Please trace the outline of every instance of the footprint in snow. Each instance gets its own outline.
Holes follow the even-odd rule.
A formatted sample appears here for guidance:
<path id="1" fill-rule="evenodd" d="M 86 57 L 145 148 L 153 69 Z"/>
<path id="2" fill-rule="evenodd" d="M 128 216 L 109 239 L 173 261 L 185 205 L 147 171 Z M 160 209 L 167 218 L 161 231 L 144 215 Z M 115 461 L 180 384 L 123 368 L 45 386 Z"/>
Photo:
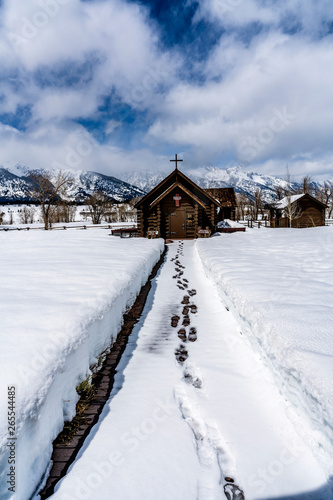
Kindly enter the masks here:
<path id="1" fill-rule="evenodd" d="M 219 467 L 222 475 L 224 476 L 224 480 L 229 483 L 235 483 L 234 479 L 237 475 L 236 462 L 232 452 L 231 452 L 229 443 L 223 437 L 219 428 L 217 424 L 214 420 L 208 420 L 206 423 L 207 428 L 207 432 L 211 444 L 215 450 Z M 236 496 L 234 500 L 239 499 Z M 239 489 L 237 485 L 235 486 Z"/>
<path id="2" fill-rule="evenodd" d="M 185 390 L 179 387 L 175 392 L 175 398 L 182 415 L 185 420 L 193 432 L 196 442 L 198 457 L 202 465 L 207 466 L 211 466 L 214 462 L 216 460 L 214 451 L 210 445 L 207 436 L 207 431 L 206 426 L 197 409 L 195 404 L 188 396 Z"/>
<path id="3" fill-rule="evenodd" d="M 179 363 L 183 363 L 188 357 L 188 353 L 184 345 L 181 344 L 176 350 L 175 353 L 176 358 Z"/>
<path id="4" fill-rule="evenodd" d="M 177 327 L 178 325 L 178 321 L 179 323 L 180 317 L 176 315 L 172 317 L 171 320 L 171 326 L 173 327 Z"/>
<path id="5" fill-rule="evenodd" d="M 186 337 L 186 332 L 185 328 L 181 328 L 178 332 L 178 337 L 185 342 L 186 342 L 187 338 Z"/>
<path id="6" fill-rule="evenodd" d="M 184 325 L 182 326 L 186 326 L 185 327 L 190 325 L 190 319 L 188 315 L 184 315 L 182 324 Z"/>
<path id="7" fill-rule="evenodd" d="M 191 329 L 190 327 L 190 331 L 188 336 L 188 340 L 191 342 L 195 342 L 197 339 L 197 333 L 196 328 L 192 327 Z"/>
<path id="8" fill-rule="evenodd" d="M 194 387 L 199 389 L 202 388 L 203 383 L 203 379 L 200 371 L 193 363 L 189 362 L 188 361 L 184 370 L 184 380 L 189 384 L 193 385 Z"/>
<path id="9" fill-rule="evenodd" d="M 229 449 L 228 445 L 215 422 L 205 421 L 200 414 L 198 406 L 188 395 L 184 387 L 178 386 L 175 390 L 175 399 L 183 417 L 193 432 L 196 442 L 198 457 L 202 465 L 206 467 L 211 467 L 218 466 L 221 476 L 227 484 L 224 485 L 224 492 L 228 500 L 244 500 L 244 494 L 240 487 L 235 482 L 234 478 L 236 474 L 235 460 Z M 184 373 L 185 380 L 202 380 L 199 371 L 192 363 L 187 361 Z M 200 479 L 200 488 L 205 486 L 204 477 Z"/>
<path id="10" fill-rule="evenodd" d="M 237 485 L 233 484 L 226 484 L 224 487 L 224 492 L 228 500 L 245 500 L 244 493 Z"/>

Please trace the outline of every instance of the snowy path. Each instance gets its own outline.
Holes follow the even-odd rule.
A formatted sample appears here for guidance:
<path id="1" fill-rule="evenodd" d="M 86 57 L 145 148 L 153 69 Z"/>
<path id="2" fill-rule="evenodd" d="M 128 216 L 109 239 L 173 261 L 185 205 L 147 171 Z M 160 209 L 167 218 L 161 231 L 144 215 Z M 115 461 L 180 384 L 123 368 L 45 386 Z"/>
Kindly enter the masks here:
<path id="1" fill-rule="evenodd" d="M 243 489 L 246 500 L 278 497 L 324 499 L 333 498 L 324 473 L 309 449 L 297 434 L 288 417 L 288 406 L 276 387 L 270 373 L 244 339 L 236 322 L 220 301 L 217 290 L 204 274 L 193 240 L 170 244 L 167 259 L 156 279 L 142 318 L 128 347 L 117 377 L 113 397 L 103 411 L 100 422 L 87 441 L 78 458 L 52 498 L 56 500 L 94 499 L 137 500 L 215 500 L 228 498 L 241 499 Z"/>

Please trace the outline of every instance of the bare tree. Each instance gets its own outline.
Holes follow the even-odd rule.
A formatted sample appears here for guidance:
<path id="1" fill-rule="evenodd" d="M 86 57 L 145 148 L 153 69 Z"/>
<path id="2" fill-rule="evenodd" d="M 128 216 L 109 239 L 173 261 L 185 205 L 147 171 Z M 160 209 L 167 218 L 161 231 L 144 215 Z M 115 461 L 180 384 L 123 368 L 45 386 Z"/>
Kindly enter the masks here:
<path id="1" fill-rule="evenodd" d="M 280 200 L 286 196 L 286 192 L 284 188 L 281 186 L 277 186 L 275 189 L 275 194 L 277 199 Z"/>
<path id="2" fill-rule="evenodd" d="M 137 196 L 139 197 L 132 198 L 132 199 L 128 201 L 128 204 L 132 206 L 133 208 L 135 204 L 141 199 L 142 199 L 143 196 Z"/>
<path id="3" fill-rule="evenodd" d="M 4 218 L 5 214 L 4 212 L 0 212 L 0 225 L 4 224 Z"/>
<path id="4" fill-rule="evenodd" d="M 118 206 L 118 214 L 119 222 L 127 222 L 128 220 L 128 216 L 127 212 L 126 205 L 122 204 Z"/>
<path id="5" fill-rule="evenodd" d="M 285 216 L 288 220 L 288 227 L 292 227 L 292 221 L 300 217 L 302 213 L 300 208 L 297 203 L 297 201 L 292 202 L 292 195 L 288 194 L 286 198 L 287 198 L 287 203 L 285 207 L 284 208 L 284 214 Z"/>
<path id="6" fill-rule="evenodd" d="M 34 207 L 30 207 L 24 206 L 19 215 L 20 222 L 23 224 L 32 224 L 34 223 L 35 215 L 35 209 Z"/>
<path id="7" fill-rule="evenodd" d="M 239 193 L 238 195 L 237 193 L 237 219 L 241 220 L 245 220 L 246 213 L 250 204 L 250 201 L 247 196 L 243 193 Z"/>
<path id="8" fill-rule="evenodd" d="M 302 192 L 305 193 L 309 194 L 311 195 L 313 191 L 313 182 L 312 178 L 308 175 L 307 175 L 303 177 L 302 184 Z"/>
<path id="9" fill-rule="evenodd" d="M 301 211 L 299 206 L 298 205 L 292 198 L 293 195 L 291 185 L 291 179 L 289 169 L 287 164 L 286 171 L 286 181 L 288 186 L 286 192 L 285 201 L 286 199 L 286 204 L 283 210 L 284 214 L 284 215 L 288 220 L 288 227 L 292 227 L 292 221 L 295 219 L 299 218 L 301 215 Z"/>
<path id="10" fill-rule="evenodd" d="M 315 196 L 318 200 L 327 205 L 327 210 L 326 215 L 329 220 L 332 216 L 333 208 L 333 181 L 326 181 L 323 186 L 320 186 L 320 187 L 316 189 Z"/>
<path id="11" fill-rule="evenodd" d="M 29 176 L 33 184 L 29 192 L 29 197 L 38 202 L 40 206 L 42 218 L 44 223 L 44 228 L 47 230 L 51 225 L 54 213 L 56 209 L 56 204 L 62 197 L 66 196 L 66 190 L 72 181 L 71 177 L 63 172 L 59 171 L 55 178 L 52 178 L 51 173 L 43 171 L 45 172 L 32 172 Z"/>
<path id="12" fill-rule="evenodd" d="M 254 211 L 254 219 L 256 220 L 258 219 L 259 211 L 262 215 L 263 207 L 263 197 L 262 192 L 260 188 L 259 188 L 255 191 L 254 200 L 254 205 L 253 203 Z"/>
<path id="13" fill-rule="evenodd" d="M 68 203 L 64 201 L 61 201 L 56 204 L 52 222 L 65 222 L 67 223 L 75 221 L 75 216 L 77 208 L 74 204 Z"/>
<path id="14" fill-rule="evenodd" d="M 106 214 L 110 213 L 112 205 L 112 200 L 107 196 L 103 192 L 97 191 L 87 198 L 86 202 L 93 224 L 100 224 L 102 219 Z"/>
<path id="15" fill-rule="evenodd" d="M 137 222 L 137 211 L 135 207 L 134 206 L 134 205 L 130 200 L 128 204 L 126 204 L 127 210 L 127 220 L 133 222 Z"/>

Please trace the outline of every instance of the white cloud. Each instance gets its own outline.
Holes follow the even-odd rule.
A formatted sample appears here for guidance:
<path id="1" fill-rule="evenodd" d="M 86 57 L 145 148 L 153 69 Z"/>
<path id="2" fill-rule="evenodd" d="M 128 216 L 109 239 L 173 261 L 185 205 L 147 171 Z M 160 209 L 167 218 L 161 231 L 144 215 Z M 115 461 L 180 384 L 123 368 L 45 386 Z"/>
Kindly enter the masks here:
<path id="1" fill-rule="evenodd" d="M 153 104 L 156 94 L 176 80 L 174 76 L 179 62 L 177 57 L 173 58 L 166 52 L 159 49 L 159 41 L 147 11 L 144 7 L 119 0 L 92 2 L 81 2 L 77 0 L 6 0 L 1 8 L 3 21 L 0 31 L 0 63 L 7 76 L 1 88 L 0 103 L 0 113 L 15 113 L 19 106 L 31 106 L 31 119 L 25 124 L 26 130 L 20 132 L 17 136 L 0 134 L 2 145 L 0 162 L 29 164 L 33 167 L 49 165 L 65 157 L 70 148 L 74 148 L 78 130 L 82 131 L 75 121 L 79 118 L 97 117 L 104 98 L 113 93 L 122 101 L 139 110 L 144 110 Z M 129 153 L 105 144 L 101 145 L 94 141 L 93 156 L 81 157 L 77 168 L 98 169 L 108 172 L 123 168 L 135 169 L 137 162 L 148 162 L 152 166 L 155 156 L 145 150 Z M 75 77 L 75 71 L 80 65 L 89 64 L 91 76 L 71 85 L 60 85 L 60 74 L 65 73 L 66 78 Z M 112 138 L 112 131 L 121 125 L 120 121 L 110 119 L 105 132 Z"/>
<path id="2" fill-rule="evenodd" d="M 287 160 L 301 155 L 312 154 L 313 159 L 323 151 L 332 153 L 331 139 L 333 127 L 333 119 L 328 103 L 333 101 L 333 73 L 331 65 L 333 38 L 329 37 L 314 42 L 300 37 L 293 37 L 276 31 L 257 35 L 249 45 L 234 43 L 233 36 L 223 39 L 206 64 L 206 81 L 205 85 L 182 84 L 175 86 L 169 93 L 161 109 L 161 114 L 150 128 L 148 134 L 150 140 L 172 142 L 190 147 L 198 151 L 210 161 L 231 157 L 246 164 L 266 162 L 272 159 L 279 160 L 283 169 Z"/>
<path id="3" fill-rule="evenodd" d="M 31 117 L 17 131 L 15 122 L 0 128 L 1 152 L 0 163 L 21 163 L 37 167 L 66 162 L 67 156 L 73 168 L 99 170 L 105 173 L 115 173 L 121 169 L 154 168 L 166 159 L 159 153 L 178 148 L 186 151 L 186 159 L 195 167 L 208 162 L 223 165 L 240 161 L 259 170 L 277 173 L 280 167 L 284 172 L 286 161 L 300 171 L 312 168 L 318 172 L 324 172 L 333 155 L 332 136 L 333 118 L 329 108 L 333 98 L 333 72 L 332 68 L 333 36 L 325 33 L 324 25 L 333 18 L 333 5 L 331 1 L 297 0 L 202 0 L 196 19 L 207 19 L 224 28 L 221 38 L 205 60 L 194 65 L 200 76 L 200 83 L 184 79 L 189 63 L 180 51 L 163 49 L 156 25 L 149 17 L 149 11 L 141 5 L 118 0 L 87 2 L 74 0 L 5 0 L 1 6 L 2 22 L 0 29 L 0 62 L 3 76 L 0 89 L 0 114 L 15 113 L 19 106 L 31 109 Z M 98 120 L 106 97 L 114 94 L 122 105 L 126 103 L 146 120 L 147 133 L 142 143 L 142 122 L 126 123 L 120 114 L 112 115 L 114 103 L 110 103 L 110 116 L 103 116 L 107 141 L 100 144 L 75 121 L 81 118 Z M 129 131 L 133 136 L 131 152 L 117 147 L 113 141 L 115 129 L 120 134 Z M 82 155 L 75 161 L 79 141 L 92 143 L 92 152 L 85 155 L 82 144 Z M 253 23 L 261 23 L 265 28 L 256 32 L 248 28 Z"/>
<path id="4" fill-rule="evenodd" d="M 12 51 L 11 58 L 22 71 L 31 76 L 34 70 L 41 68 L 45 71 L 60 63 L 78 61 L 84 62 L 89 55 L 93 54 L 97 62 L 93 72 L 93 79 L 87 86 L 97 102 L 97 97 L 113 88 L 125 99 L 139 105 L 142 99 L 141 87 L 153 88 L 154 81 L 151 72 L 159 73 L 157 78 L 164 82 L 171 79 L 173 75 L 170 59 L 167 54 L 160 52 L 157 47 L 157 38 L 150 24 L 146 10 L 138 5 L 118 1 L 81 3 L 77 0 L 47 0 L 58 7 L 57 13 L 46 21 L 44 26 L 36 25 L 36 13 L 41 13 L 48 17 L 41 6 L 44 2 L 35 1 L 27 3 L 22 0 L 7 0 L 4 16 L 5 22 L 1 33 L 10 43 Z M 75 92 L 80 93 L 82 89 L 72 90 L 72 98 Z M 63 92 L 59 89 L 59 99 L 63 98 Z M 56 82 L 53 90 L 53 97 L 57 91 Z M 59 6 L 60 1 L 66 3 Z M 28 28 L 31 24 L 30 32 Z"/>
<path id="5" fill-rule="evenodd" d="M 296 29 L 301 30 L 309 34 L 317 34 L 323 30 L 323 23 L 333 20 L 333 5 L 331 0 L 321 0 L 319 3 L 314 0 L 209 0 L 199 0 L 200 4 L 200 10 L 198 11 L 197 18 L 208 18 L 210 21 L 217 22 L 227 28 L 233 27 L 236 28 L 244 27 L 254 23 L 259 23 L 269 27 L 278 28 L 282 26 L 288 29 Z"/>
<path id="6" fill-rule="evenodd" d="M 110 135 L 116 128 L 121 127 L 122 123 L 121 121 L 114 120 L 110 120 L 105 130 L 106 135 Z"/>
<path id="7" fill-rule="evenodd" d="M 109 175 L 119 175 L 125 171 L 133 171 L 139 169 L 145 169 L 149 166 L 155 169 L 163 169 L 168 163 L 168 158 L 160 155 L 156 155 L 147 149 L 129 151 L 107 144 L 101 144 L 81 126 L 76 125 L 75 130 L 71 124 L 63 124 L 61 128 L 50 123 L 41 127 L 33 127 L 27 132 L 23 133 L 11 127 L 5 126 L 0 127 L 0 142 L 2 146 L 1 156 L 7 159 L 1 163 L 5 166 L 12 167 L 18 164 L 32 168 L 44 168 L 48 169 L 57 168 L 64 170 L 88 170 L 97 171 Z"/>

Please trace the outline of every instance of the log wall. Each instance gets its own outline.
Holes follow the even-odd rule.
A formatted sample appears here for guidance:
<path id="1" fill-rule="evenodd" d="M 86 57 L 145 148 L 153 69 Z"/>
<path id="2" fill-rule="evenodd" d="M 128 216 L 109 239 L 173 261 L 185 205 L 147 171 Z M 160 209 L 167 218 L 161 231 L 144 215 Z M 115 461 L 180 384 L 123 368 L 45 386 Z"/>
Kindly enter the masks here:
<path id="1" fill-rule="evenodd" d="M 312 203 L 310 199 L 305 199 L 301 201 L 300 205 L 301 211 L 301 216 L 292 220 L 292 227 L 299 228 L 323 226 L 325 226 L 325 209 L 316 203 Z M 288 227 L 289 222 L 287 218 L 284 217 L 279 220 L 279 227 Z"/>
<path id="2" fill-rule="evenodd" d="M 170 238 L 170 217 L 177 209 L 173 198 L 176 194 L 180 194 L 181 198 L 179 208 L 186 210 L 185 226 L 186 230 L 186 238 L 193 239 L 197 237 L 198 228 L 208 228 L 215 231 L 215 226 L 218 220 L 217 215 L 217 209 L 214 204 L 208 205 L 205 209 L 188 195 L 177 188 L 176 188 L 157 204 L 151 208 L 143 206 L 140 207 L 137 212 L 139 235 L 143 237 L 150 236 L 156 231 L 158 233 L 156 236 L 164 238 Z"/>

